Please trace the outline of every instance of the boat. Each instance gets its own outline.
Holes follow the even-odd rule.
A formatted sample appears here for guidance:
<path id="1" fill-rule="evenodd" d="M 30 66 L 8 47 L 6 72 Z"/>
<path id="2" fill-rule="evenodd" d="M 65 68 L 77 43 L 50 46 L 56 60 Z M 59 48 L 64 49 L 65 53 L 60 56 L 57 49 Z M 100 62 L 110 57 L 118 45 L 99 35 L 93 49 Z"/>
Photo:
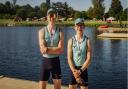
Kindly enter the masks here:
<path id="1" fill-rule="evenodd" d="M 108 26 L 106 25 L 103 25 L 99 26 L 99 28 L 108 28 Z"/>

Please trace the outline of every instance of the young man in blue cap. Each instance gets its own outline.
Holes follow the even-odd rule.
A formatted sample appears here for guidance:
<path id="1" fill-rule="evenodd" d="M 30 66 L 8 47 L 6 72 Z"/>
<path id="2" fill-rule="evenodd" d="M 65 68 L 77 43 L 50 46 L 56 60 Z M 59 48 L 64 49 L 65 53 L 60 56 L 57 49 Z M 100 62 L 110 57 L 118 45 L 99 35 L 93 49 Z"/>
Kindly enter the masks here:
<path id="1" fill-rule="evenodd" d="M 85 27 L 84 22 L 82 18 L 79 18 L 75 20 L 75 26 L 74 28 L 76 32 L 76 35 L 74 36 L 70 39 L 68 41 L 67 53 L 68 57 L 68 63 L 71 70 L 71 78 L 69 86 L 69 89 L 76 89 L 78 84 L 79 86 L 80 84 L 80 88 L 83 89 L 88 89 L 88 78 L 87 69 L 90 63 L 91 53 L 91 46 L 90 41 L 87 36 L 84 35 L 84 31 Z"/>
<path id="2" fill-rule="evenodd" d="M 64 45 L 64 41 L 63 32 L 60 30 L 61 29 L 55 26 L 56 15 L 56 11 L 52 8 L 47 11 L 47 17 L 48 25 L 40 30 L 39 31 L 39 40 L 40 50 L 43 57 L 42 67 L 41 72 L 41 76 L 39 84 L 39 89 L 46 89 L 46 87 L 48 80 L 50 76 L 51 73 L 52 75 L 54 85 L 54 89 L 61 89 L 61 69 L 60 64 L 59 55 L 63 53 Z"/>

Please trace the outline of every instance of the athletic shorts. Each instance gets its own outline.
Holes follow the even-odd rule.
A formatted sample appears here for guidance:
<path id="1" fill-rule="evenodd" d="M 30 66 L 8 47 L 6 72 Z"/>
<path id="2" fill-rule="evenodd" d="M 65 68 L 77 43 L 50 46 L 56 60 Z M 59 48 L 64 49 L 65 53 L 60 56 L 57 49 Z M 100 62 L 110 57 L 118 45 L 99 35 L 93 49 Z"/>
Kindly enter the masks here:
<path id="1" fill-rule="evenodd" d="M 88 86 L 88 75 L 87 70 L 88 69 L 84 70 L 80 76 L 82 78 L 83 82 L 82 84 L 78 84 L 76 81 L 75 77 L 74 77 L 72 72 L 70 72 L 70 80 L 69 84 L 72 85 L 76 85 L 77 84 L 81 86 Z M 80 65 L 79 67 L 75 67 L 76 69 L 80 69 L 81 67 Z"/>
<path id="2" fill-rule="evenodd" d="M 61 79 L 61 70 L 59 57 L 51 58 L 47 58 L 43 57 L 42 65 L 41 72 L 40 80 L 43 81 L 48 81 L 48 80 L 50 76 L 50 74 L 52 74 L 52 78 L 55 79 Z"/>

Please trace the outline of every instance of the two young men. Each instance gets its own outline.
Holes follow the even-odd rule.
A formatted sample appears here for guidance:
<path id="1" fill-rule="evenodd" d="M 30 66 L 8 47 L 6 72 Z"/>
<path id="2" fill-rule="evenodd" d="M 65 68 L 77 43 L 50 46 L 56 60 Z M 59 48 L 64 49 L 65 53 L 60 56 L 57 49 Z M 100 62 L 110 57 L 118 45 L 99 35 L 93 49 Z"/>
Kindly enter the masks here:
<path id="1" fill-rule="evenodd" d="M 51 73 L 52 75 L 54 86 L 55 89 L 61 89 L 61 71 L 60 64 L 59 55 L 63 53 L 64 47 L 64 36 L 63 32 L 59 28 L 55 26 L 56 14 L 56 12 L 53 8 L 49 9 L 47 13 L 47 17 L 48 25 L 40 30 L 39 31 L 39 40 L 40 50 L 43 57 L 43 59 L 41 77 L 39 84 L 39 89 L 46 89 L 47 82 Z M 71 71 L 70 76 L 71 74 L 71 81 L 69 85 L 69 89 L 76 89 L 78 83 L 80 85 L 81 89 L 88 89 L 88 83 L 87 69 L 90 63 L 91 48 L 90 44 L 90 40 L 85 36 L 83 32 L 84 30 L 84 23 L 83 19 L 79 18 L 75 20 L 75 24 L 74 28 L 77 34 L 70 39 L 69 38 L 67 51 L 68 59 L 68 63 L 70 67 Z"/>

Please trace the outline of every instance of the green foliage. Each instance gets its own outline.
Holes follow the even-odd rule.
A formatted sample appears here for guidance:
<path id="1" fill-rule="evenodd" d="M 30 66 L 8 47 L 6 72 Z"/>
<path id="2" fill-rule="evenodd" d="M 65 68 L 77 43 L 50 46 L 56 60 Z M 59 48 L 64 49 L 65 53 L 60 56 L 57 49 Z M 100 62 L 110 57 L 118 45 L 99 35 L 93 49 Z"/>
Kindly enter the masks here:
<path id="1" fill-rule="evenodd" d="M 11 15 L 9 14 L 0 14 L 0 18 L 3 19 L 10 19 L 11 17 Z"/>
<path id="2" fill-rule="evenodd" d="M 80 11 L 76 11 L 74 16 L 75 20 L 77 18 L 82 18 L 87 19 L 88 17 L 87 18 L 87 13 L 85 11 L 81 11 L 80 13 Z"/>
<path id="3" fill-rule="evenodd" d="M 45 16 L 46 16 L 47 11 L 48 9 L 48 5 L 46 3 L 42 3 L 40 6 L 40 10 L 41 10 L 43 18 Z"/>
<path id="4" fill-rule="evenodd" d="M 93 13 L 93 9 L 94 8 L 90 7 L 87 12 L 87 16 L 91 18 L 89 19 L 93 19 L 93 15 L 92 11 Z"/>
<path id="5" fill-rule="evenodd" d="M 112 0 L 111 7 L 110 6 L 108 13 L 110 14 L 108 15 L 114 17 L 118 20 L 119 20 L 123 10 L 123 8 L 120 1 L 118 0 Z"/>
<path id="6" fill-rule="evenodd" d="M 74 15 L 74 11 L 72 7 L 69 7 L 68 3 L 67 5 L 67 2 L 62 3 L 64 2 L 55 2 L 57 3 L 53 3 L 51 6 L 56 9 L 58 13 L 57 14 L 61 17 L 70 18 L 68 17 L 73 17 Z"/>
<path id="7" fill-rule="evenodd" d="M 92 18 L 102 19 L 104 14 L 105 6 L 104 8 L 103 1 L 105 0 L 92 0 L 93 7 L 91 7 L 87 10 L 89 11 L 87 12 L 89 17 Z"/>
<path id="8" fill-rule="evenodd" d="M 121 4 L 119 0 L 112 0 L 111 6 L 108 12 L 106 13 L 104 13 L 105 8 L 103 2 L 105 1 L 103 0 L 92 0 L 92 2 L 93 6 L 91 7 L 86 11 L 76 11 L 71 7 L 69 6 L 67 2 L 56 2 L 51 4 L 51 7 L 56 8 L 56 9 L 58 13 L 58 17 L 63 18 L 65 18 L 66 21 L 68 18 L 72 18 L 72 19 L 80 17 L 86 19 L 94 19 L 92 18 L 102 19 L 104 15 L 105 18 L 106 16 L 106 18 L 111 16 L 116 17 L 117 20 L 127 20 L 127 12 L 128 8 L 123 11 L 123 6 L 122 8 Z M 32 6 L 28 4 L 23 6 L 20 6 L 16 4 L 17 0 L 12 0 L 12 2 L 8 1 L 7 1 L 3 4 L 4 3 L 0 3 L 0 19 L 12 19 L 17 16 L 18 17 L 23 18 L 21 19 L 26 20 L 26 18 L 30 18 L 31 19 L 35 17 L 38 18 L 45 17 L 50 4 L 51 3 L 47 4 L 49 3 L 44 3 L 44 2 L 39 5 L 41 6 L 37 6 L 33 7 Z M 48 1 L 50 0 L 46 0 Z"/>
<path id="9" fill-rule="evenodd" d="M 24 21 L 27 17 L 27 14 L 25 9 L 22 8 L 18 10 L 16 14 L 17 17 L 21 17 Z"/>
<path id="10" fill-rule="evenodd" d="M 0 4 L 0 13 L 5 13 L 5 5 L 1 3 Z"/>
<path id="11" fill-rule="evenodd" d="M 15 5 L 17 1 L 18 0 L 11 0 L 13 1 L 13 5 L 15 8 Z"/>
<path id="12" fill-rule="evenodd" d="M 8 1 L 6 1 L 5 4 L 0 3 L 0 19 L 8 18 L 12 18 L 15 13 L 15 9 L 14 9 L 12 4 Z"/>
<path id="13" fill-rule="evenodd" d="M 0 19 L 13 19 L 16 17 L 14 16 L 20 17 L 24 20 L 26 20 L 26 18 L 30 18 L 37 17 L 39 18 L 42 17 L 42 13 L 40 9 L 40 7 L 36 6 L 34 8 L 32 7 L 28 4 L 23 6 L 15 5 L 17 0 L 13 0 L 13 3 L 8 2 L 10 1 L 5 2 L 5 4 L 0 3 Z"/>
<path id="14" fill-rule="evenodd" d="M 75 19 L 77 18 L 81 18 L 82 17 L 81 12 L 77 11 L 75 13 L 75 17 L 74 15 Z"/>
<path id="15" fill-rule="evenodd" d="M 124 12 L 123 10 L 120 16 L 120 20 L 126 21 L 127 19 L 127 14 L 128 8 L 126 8 L 125 10 L 124 8 Z"/>

